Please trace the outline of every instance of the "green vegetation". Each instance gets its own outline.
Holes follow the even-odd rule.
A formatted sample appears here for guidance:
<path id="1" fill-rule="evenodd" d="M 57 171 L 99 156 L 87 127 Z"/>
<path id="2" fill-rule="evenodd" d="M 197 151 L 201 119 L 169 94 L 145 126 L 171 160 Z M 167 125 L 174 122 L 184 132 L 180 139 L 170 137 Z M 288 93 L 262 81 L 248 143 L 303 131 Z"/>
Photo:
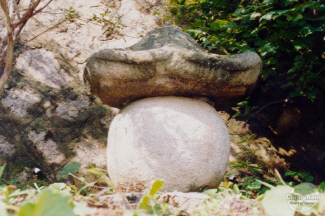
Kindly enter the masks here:
<path id="1" fill-rule="evenodd" d="M 67 178 L 69 177 L 69 173 L 74 173 L 78 172 L 81 166 L 81 164 L 77 162 L 73 162 L 73 163 L 65 165 L 62 170 L 58 173 L 56 177 L 58 181 L 59 180 L 63 178 Z"/>
<path id="2" fill-rule="evenodd" d="M 286 177 L 301 178 L 286 183 L 281 177 L 277 171 L 276 172 L 279 178 L 276 180 L 261 180 L 252 176 L 247 176 L 242 182 L 234 183 L 226 180 L 220 184 L 219 188 L 206 190 L 201 192 L 211 198 L 199 203 L 189 214 L 186 210 L 178 208 L 178 204 L 174 205 L 171 197 L 164 198 L 164 194 L 159 192 L 163 187 L 165 183 L 161 180 L 154 181 L 149 189 L 145 190 L 139 203 L 130 204 L 131 200 L 124 194 L 114 187 L 107 176 L 99 169 L 93 168 L 86 170 L 98 177 L 97 181 L 89 183 L 85 182 L 83 178 L 75 176 L 72 173 L 64 174 L 70 171 L 76 173 L 80 167 L 80 163 L 74 162 L 65 166 L 60 173 L 65 173 L 60 177 L 64 178 L 73 177 L 82 182 L 81 186 L 71 185 L 64 183 L 56 183 L 46 186 L 38 186 L 36 183 L 23 190 L 14 185 L 10 185 L 1 183 L 0 188 L 0 216 L 65 216 L 90 215 L 97 214 L 98 209 L 106 208 L 110 212 L 102 215 L 107 215 L 144 216 L 147 215 L 157 216 L 178 215 L 182 216 L 189 215 L 229 215 L 234 214 L 241 208 L 245 209 L 245 214 L 250 215 L 254 214 L 263 215 L 266 213 L 270 215 L 277 215 L 278 210 L 281 210 L 281 215 L 288 216 L 293 215 L 293 211 L 288 208 L 288 201 L 286 197 L 289 191 L 294 196 L 308 195 L 325 191 L 325 182 L 322 183 L 316 188 L 311 187 L 307 184 L 297 184 L 302 180 L 307 181 L 312 181 L 313 177 L 305 173 L 290 171 L 285 174 Z M 316 200 L 314 205 L 307 211 L 299 212 L 303 215 L 322 215 L 325 211 L 325 197 L 323 193 L 320 198 Z M 110 204 L 103 206 L 101 199 L 115 196 L 115 199 L 105 201 Z M 222 206 L 236 205 L 238 209 L 227 209 Z M 5 167 L 4 165 L 0 167 L 0 179 Z M 243 166 L 258 168 L 253 164 L 247 164 Z M 92 189 L 85 192 L 86 188 Z"/>
<path id="3" fill-rule="evenodd" d="M 188 32 L 205 48 L 211 52 L 222 54 L 233 54 L 248 51 L 255 51 L 260 55 L 263 61 L 263 67 L 262 78 L 266 81 L 264 85 L 272 86 L 276 86 L 282 89 L 282 98 L 302 96 L 314 101 L 316 97 L 320 83 L 320 79 L 324 78 L 325 62 L 325 6 L 324 1 L 318 0 L 314 1 L 304 0 L 233 0 L 229 1 L 223 0 L 172 0 L 169 6 L 170 11 L 176 24 L 182 26 L 184 31 Z"/>

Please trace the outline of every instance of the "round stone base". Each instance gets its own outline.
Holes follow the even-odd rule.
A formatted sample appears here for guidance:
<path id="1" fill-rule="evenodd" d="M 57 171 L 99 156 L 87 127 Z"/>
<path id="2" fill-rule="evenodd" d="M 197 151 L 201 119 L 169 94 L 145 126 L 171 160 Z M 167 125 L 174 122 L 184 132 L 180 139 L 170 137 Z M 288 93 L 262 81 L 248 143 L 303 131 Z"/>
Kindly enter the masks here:
<path id="1" fill-rule="evenodd" d="M 137 190 L 137 188 L 149 187 L 152 181 L 156 179 L 164 179 L 165 185 L 162 191 L 173 191 L 175 190 L 183 192 L 198 190 L 204 188 L 214 188 L 218 186 L 222 179 L 226 171 L 230 150 L 230 142 L 227 128 L 218 114 L 215 109 L 208 104 L 200 100 L 181 97 L 154 97 L 140 100 L 132 103 L 120 111 L 114 119 L 110 127 L 108 137 L 107 160 L 108 173 L 115 186 L 131 190 Z"/>

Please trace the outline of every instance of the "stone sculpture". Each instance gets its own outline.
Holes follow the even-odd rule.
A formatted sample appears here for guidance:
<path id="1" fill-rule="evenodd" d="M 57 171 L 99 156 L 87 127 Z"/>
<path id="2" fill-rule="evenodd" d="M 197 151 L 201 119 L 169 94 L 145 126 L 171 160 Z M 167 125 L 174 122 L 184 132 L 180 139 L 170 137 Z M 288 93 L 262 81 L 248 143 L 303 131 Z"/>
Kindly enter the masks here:
<path id="1" fill-rule="evenodd" d="M 127 49 L 106 49 L 92 55 L 88 60 L 84 75 L 85 80 L 90 86 L 92 94 L 99 97 L 103 103 L 114 107 L 121 108 L 130 102 L 143 98 L 161 96 L 203 96 L 212 98 L 238 96 L 243 95 L 250 92 L 254 87 L 261 70 L 262 63 L 260 57 L 255 53 L 249 52 L 231 56 L 225 56 L 207 53 L 187 34 L 173 27 L 163 27 L 155 30 L 147 34 L 141 41 Z"/>
<path id="2" fill-rule="evenodd" d="M 238 96 L 249 93 L 254 87 L 261 71 L 261 60 L 257 54 L 250 52 L 232 56 L 224 56 L 206 53 L 191 37 L 174 27 L 163 27 L 150 32 L 138 43 L 126 49 L 103 50 L 91 56 L 88 60 L 85 71 L 84 77 L 93 94 L 99 97 L 103 103 L 114 107 L 123 108 L 113 121 L 109 129 L 107 153 L 108 173 L 114 184 L 125 189 L 136 189 L 140 185 L 147 187 L 153 179 L 162 179 L 166 182 L 163 190 L 168 191 L 178 190 L 183 192 L 218 186 L 227 168 L 230 146 L 229 135 L 225 125 L 214 108 L 208 104 L 192 97 L 203 97 L 214 98 Z"/>

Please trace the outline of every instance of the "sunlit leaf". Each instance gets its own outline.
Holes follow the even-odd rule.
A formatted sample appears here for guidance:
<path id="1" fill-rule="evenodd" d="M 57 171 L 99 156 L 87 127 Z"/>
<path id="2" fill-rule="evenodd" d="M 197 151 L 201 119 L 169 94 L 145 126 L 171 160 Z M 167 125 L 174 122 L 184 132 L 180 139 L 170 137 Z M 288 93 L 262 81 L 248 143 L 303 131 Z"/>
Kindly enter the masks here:
<path id="1" fill-rule="evenodd" d="M 325 182 L 323 182 L 319 184 L 318 188 L 320 192 L 325 193 Z"/>
<path id="2" fill-rule="evenodd" d="M 139 204 L 139 208 L 142 209 L 149 211 L 147 212 L 150 213 L 152 212 L 152 208 L 149 204 L 150 200 L 149 196 L 143 196 Z"/>
<path id="3" fill-rule="evenodd" d="M 225 26 L 225 25 L 229 24 L 229 21 L 223 20 L 217 20 L 213 22 L 210 24 L 210 25 L 213 30 L 219 30 Z"/>
<path id="4" fill-rule="evenodd" d="M 67 196 L 60 193 L 55 192 L 49 188 L 42 190 L 36 203 L 27 202 L 21 206 L 19 212 L 18 211 L 18 216 L 74 216 L 73 209 L 73 204 L 70 196 Z"/>
<path id="5" fill-rule="evenodd" d="M 152 197 L 153 196 L 164 186 L 164 181 L 162 180 L 156 180 L 152 183 L 151 188 L 149 193 Z"/>
<path id="6" fill-rule="evenodd" d="M 211 197 L 215 197 L 217 192 L 218 192 L 218 189 L 209 189 L 202 192 L 202 193 L 207 195 Z"/>

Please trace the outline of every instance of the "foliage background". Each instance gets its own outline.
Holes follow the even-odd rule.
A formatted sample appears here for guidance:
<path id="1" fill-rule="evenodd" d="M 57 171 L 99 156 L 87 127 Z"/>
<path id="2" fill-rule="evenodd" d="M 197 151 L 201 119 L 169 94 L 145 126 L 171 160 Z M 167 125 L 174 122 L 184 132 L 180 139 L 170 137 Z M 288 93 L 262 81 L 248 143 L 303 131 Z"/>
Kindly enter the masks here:
<path id="1" fill-rule="evenodd" d="M 172 0 L 170 6 L 170 11 L 175 17 L 175 23 L 183 27 L 184 31 L 188 32 L 204 47 L 210 51 L 220 54 L 230 54 L 239 53 L 247 51 L 255 51 L 262 57 L 263 63 L 262 83 L 265 90 L 272 89 L 275 85 L 281 92 L 281 98 L 302 96 L 314 101 L 320 88 L 324 88 L 325 52 L 325 33 L 324 29 L 325 25 L 325 6 L 324 1 L 296 0 L 233 0 L 229 1 L 225 0 Z"/>

